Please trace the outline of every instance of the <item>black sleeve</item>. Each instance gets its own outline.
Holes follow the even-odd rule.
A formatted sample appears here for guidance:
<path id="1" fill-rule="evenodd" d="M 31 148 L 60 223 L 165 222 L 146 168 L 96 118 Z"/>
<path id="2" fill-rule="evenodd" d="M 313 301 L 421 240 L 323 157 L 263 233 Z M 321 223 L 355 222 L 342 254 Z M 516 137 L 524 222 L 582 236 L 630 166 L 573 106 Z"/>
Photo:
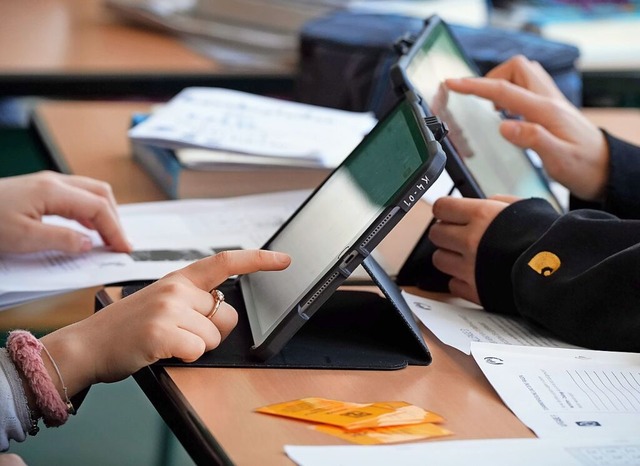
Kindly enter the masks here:
<path id="1" fill-rule="evenodd" d="M 479 244 L 477 253 L 475 275 L 477 288 L 482 305 L 487 311 L 508 314 L 517 314 L 511 278 L 514 263 L 527 249 L 541 237 L 560 216 L 549 203 L 541 199 L 529 199 L 514 203 L 501 212 L 488 227 Z"/>
<path id="2" fill-rule="evenodd" d="M 579 210 L 560 216 L 538 199 L 516 202 L 500 214 L 488 229 L 479 246 L 476 268 L 477 285 L 482 304 L 488 311 L 517 313 L 546 328 L 570 343 L 596 349 L 640 352 L 640 221 L 620 219 L 608 213 L 594 210 Z"/>
<path id="3" fill-rule="evenodd" d="M 640 147 L 628 143 L 618 139 L 603 131 L 608 145 L 610 157 L 609 166 L 609 179 L 605 191 L 605 196 L 602 202 L 591 202 L 583 201 L 572 196 L 570 200 L 571 210 L 587 208 L 601 210 L 611 213 L 621 218 L 632 219 L 640 219 L 640 188 L 638 184 L 640 180 Z"/>

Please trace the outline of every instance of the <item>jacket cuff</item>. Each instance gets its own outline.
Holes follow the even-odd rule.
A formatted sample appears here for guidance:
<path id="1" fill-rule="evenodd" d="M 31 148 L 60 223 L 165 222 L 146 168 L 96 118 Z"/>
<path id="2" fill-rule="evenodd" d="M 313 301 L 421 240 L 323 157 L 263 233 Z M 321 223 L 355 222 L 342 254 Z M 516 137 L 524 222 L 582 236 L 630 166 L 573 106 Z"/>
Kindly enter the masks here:
<path id="1" fill-rule="evenodd" d="M 640 219 L 640 199 L 637 194 L 638 190 L 638 180 L 640 180 L 640 148 L 616 138 L 604 132 L 609 147 L 610 159 L 610 173 L 605 195 L 603 210 L 625 219 Z"/>
<path id="2" fill-rule="evenodd" d="M 542 235 L 560 215 L 548 202 L 542 199 L 535 198 L 518 201 L 512 204 L 503 210 L 488 227 L 479 244 L 477 253 L 475 275 L 476 285 L 481 303 L 485 310 L 492 312 L 511 314 L 517 314 L 513 293 L 512 276 L 513 266 L 522 253 L 542 236 Z"/>

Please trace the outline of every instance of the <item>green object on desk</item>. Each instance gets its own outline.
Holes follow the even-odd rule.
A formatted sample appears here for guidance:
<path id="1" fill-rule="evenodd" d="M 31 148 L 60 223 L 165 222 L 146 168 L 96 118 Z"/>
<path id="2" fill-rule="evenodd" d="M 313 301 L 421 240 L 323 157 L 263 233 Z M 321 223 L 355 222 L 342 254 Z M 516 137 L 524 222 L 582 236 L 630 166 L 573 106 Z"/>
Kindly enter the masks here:
<path id="1" fill-rule="evenodd" d="M 32 120 L 28 126 L 22 126 L 0 127 L 0 177 L 19 175 L 44 170 L 52 170 L 69 174 L 69 170 L 48 136 L 36 120 Z"/>

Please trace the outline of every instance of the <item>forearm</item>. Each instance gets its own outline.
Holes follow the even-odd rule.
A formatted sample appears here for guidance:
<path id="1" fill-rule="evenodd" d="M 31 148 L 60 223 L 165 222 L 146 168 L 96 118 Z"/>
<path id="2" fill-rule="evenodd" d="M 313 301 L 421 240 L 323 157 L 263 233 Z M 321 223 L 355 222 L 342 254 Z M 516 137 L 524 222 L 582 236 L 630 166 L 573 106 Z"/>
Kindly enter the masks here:
<path id="1" fill-rule="evenodd" d="M 512 275 L 516 308 L 521 315 L 547 328 L 565 340 L 578 345 L 603 350 L 640 351 L 640 311 L 638 313 L 640 270 L 637 266 L 640 261 L 640 221 L 622 220 L 600 211 L 581 210 L 563 216 L 530 248 L 515 262 Z M 541 251 L 551 252 L 559 258 L 560 264 L 556 271 L 546 276 L 537 272 L 529 265 L 531 258 Z"/>
<path id="2" fill-rule="evenodd" d="M 518 314 L 548 329 L 563 339 L 576 345 L 606 350 L 640 351 L 640 314 L 637 310 L 640 296 L 637 285 L 640 281 L 640 220 L 622 220 L 610 214 L 594 210 L 579 210 L 561 216 L 534 199 L 516 203 L 504 210 L 488 228 L 478 250 L 476 269 L 478 289 L 482 304 L 487 311 Z"/>
<path id="3" fill-rule="evenodd" d="M 60 395 L 65 398 L 64 388 L 62 382 L 63 380 L 66 387 L 68 397 L 72 397 L 97 382 L 94 369 L 94 360 L 92 349 L 87 347 L 86 338 L 80 327 L 81 323 L 77 323 L 60 329 L 45 336 L 40 339 L 52 357 L 50 358 L 45 354 L 41 355 L 46 368 Z M 55 361 L 62 379 L 58 376 L 51 360 Z"/>
<path id="4" fill-rule="evenodd" d="M 537 241 L 559 216 L 550 204 L 540 199 L 527 199 L 512 204 L 501 212 L 488 227 L 483 236 L 478 247 L 475 272 L 476 284 L 481 303 L 487 311 L 508 314 L 517 314 L 512 278 L 513 265 L 520 256 Z"/>
<path id="5" fill-rule="evenodd" d="M 39 340 L 28 331 L 20 330 L 11 331 L 7 339 L 7 347 L 0 350 L 0 399 L 2 399 L 2 416 L 0 416 L 0 449 L 7 449 L 9 440 L 24 441 L 26 433 L 33 435 L 38 432 L 38 420 L 43 417 L 46 427 L 59 426 L 67 421 L 69 414 L 75 413 L 75 408 L 70 398 L 93 383 L 91 359 L 92 355 L 80 344 L 74 334 L 76 330 L 72 326 L 52 333 Z M 81 397 L 73 401 L 79 404 Z"/>

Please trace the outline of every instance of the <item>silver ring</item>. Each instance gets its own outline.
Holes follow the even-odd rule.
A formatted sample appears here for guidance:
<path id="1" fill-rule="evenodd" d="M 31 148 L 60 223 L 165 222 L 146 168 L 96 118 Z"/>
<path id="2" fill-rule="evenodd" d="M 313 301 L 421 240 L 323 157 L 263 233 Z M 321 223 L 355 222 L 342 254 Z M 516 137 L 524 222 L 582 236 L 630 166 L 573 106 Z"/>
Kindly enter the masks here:
<path id="1" fill-rule="evenodd" d="M 208 315 L 206 317 L 211 320 L 215 315 L 219 309 L 222 303 L 225 299 L 224 294 L 220 291 L 216 289 L 214 289 L 209 292 L 213 296 L 214 302 L 212 309 Z"/>

